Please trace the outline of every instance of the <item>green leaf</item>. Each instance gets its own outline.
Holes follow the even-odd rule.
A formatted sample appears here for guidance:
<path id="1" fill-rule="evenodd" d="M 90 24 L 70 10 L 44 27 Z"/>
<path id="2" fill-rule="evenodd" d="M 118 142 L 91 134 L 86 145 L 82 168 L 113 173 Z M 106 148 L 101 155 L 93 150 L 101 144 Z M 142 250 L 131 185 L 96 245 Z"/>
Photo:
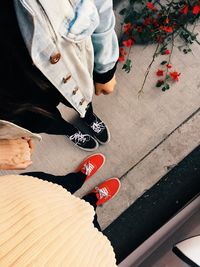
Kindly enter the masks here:
<path id="1" fill-rule="evenodd" d="M 161 65 L 163 65 L 167 64 L 167 61 L 163 61 L 162 60 Z"/>
<path id="2" fill-rule="evenodd" d="M 162 87 L 162 91 L 165 91 L 170 89 L 169 83 L 168 85 L 167 83 Z"/>
<path id="3" fill-rule="evenodd" d="M 165 84 L 165 89 L 168 90 L 170 89 L 170 85 L 169 84 Z"/>
<path id="4" fill-rule="evenodd" d="M 123 70 L 124 68 L 125 72 L 129 73 L 130 72 L 132 67 L 132 63 L 130 59 L 127 59 L 125 64 L 124 64 L 122 68 Z"/>
<path id="5" fill-rule="evenodd" d="M 164 81 L 158 80 L 156 86 L 157 87 L 161 87 L 164 83 Z"/>
<path id="6" fill-rule="evenodd" d="M 127 13 L 127 8 L 123 8 L 119 13 L 121 15 L 125 15 L 126 11 Z"/>

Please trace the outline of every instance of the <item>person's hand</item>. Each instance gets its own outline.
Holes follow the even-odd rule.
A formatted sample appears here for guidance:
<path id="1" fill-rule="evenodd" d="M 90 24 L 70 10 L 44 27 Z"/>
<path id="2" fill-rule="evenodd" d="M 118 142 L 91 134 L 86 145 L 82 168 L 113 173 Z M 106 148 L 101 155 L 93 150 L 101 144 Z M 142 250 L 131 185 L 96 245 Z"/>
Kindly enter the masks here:
<path id="1" fill-rule="evenodd" d="M 30 150 L 31 154 L 33 154 L 34 146 L 32 139 L 24 137 L 21 139 L 25 139 L 28 143 Z"/>
<path id="2" fill-rule="evenodd" d="M 26 161 L 26 162 L 18 164 L 0 164 L 0 170 L 24 170 L 30 166 L 31 164 L 32 166 L 32 161 Z"/>
<path id="3" fill-rule="evenodd" d="M 102 94 L 106 95 L 111 93 L 113 92 L 116 85 L 116 81 L 115 74 L 112 79 L 108 82 L 104 84 L 99 83 L 95 83 L 95 93 L 98 97 L 101 93 Z"/>
<path id="4" fill-rule="evenodd" d="M 22 139 L 14 139 L 8 140 L 6 139 L 0 140 L 0 169 L 8 170 L 12 170 L 17 169 L 15 170 L 21 169 L 25 169 L 32 164 L 31 158 L 32 146 L 32 142 L 31 140 L 26 138 L 24 139 L 20 138 Z"/>

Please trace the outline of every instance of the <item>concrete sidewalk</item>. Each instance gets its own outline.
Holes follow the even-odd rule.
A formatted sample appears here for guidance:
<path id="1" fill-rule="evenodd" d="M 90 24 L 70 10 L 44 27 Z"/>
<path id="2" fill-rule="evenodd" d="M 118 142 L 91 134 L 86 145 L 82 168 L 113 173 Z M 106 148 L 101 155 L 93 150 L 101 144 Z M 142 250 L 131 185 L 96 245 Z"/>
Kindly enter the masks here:
<path id="1" fill-rule="evenodd" d="M 112 137 L 111 142 L 105 146 L 100 146 L 97 152 L 101 152 L 105 155 L 107 160 L 104 166 L 76 195 L 81 196 L 99 183 L 107 178 L 114 177 L 119 177 L 122 182 L 122 187 L 118 196 L 103 207 L 98 209 L 98 214 L 100 223 L 103 229 L 108 225 L 117 217 L 141 195 L 145 191 L 158 181 L 162 176 L 182 159 L 200 143 L 200 64 L 199 60 L 200 56 L 200 46 L 196 45 L 193 46 L 193 54 L 183 55 L 175 49 L 172 61 L 177 70 L 182 73 L 180 81 L 173 86 L 169 91 L 163 92 L 154 86 L 156 81 L 155 72 L 159 67 L 161 57 L 154 63 L 143 93 L 138 99 L 138 92 L 141 86 L 146 68 L 151 60 L 155 47 L 153 45 L 145 48 L 140 46 L 135 46 L 132 50 L 131 56 L 133 63 L 133 68 L 130 74 L 126 74 L 121 68 L 122 64 L 118 66 L 117 77 L 118 82 L 116 90 L 111 96 L 105 96 L 95 97 L 94 102 L 95 111 L 108 125 L 111 131 Z M 73 147 L 66 137 L 62 136 L 52 136 L 44 134 L 42 143 L 36 145 L 36 150 L 33 158 L 34 164 L 26 171 L 41 171 L 61 175 L 73 171 L 88 153 L 82 151 L 77 148 Z M 69 120 L 75 122 L 80 128 L 83 127 L 78 120 L 74 111 L 60 105 L 63 116 Z M 7 172 L 2 170 L 1 174 L 14 173 L 18 173 L 13 171 Z"/>

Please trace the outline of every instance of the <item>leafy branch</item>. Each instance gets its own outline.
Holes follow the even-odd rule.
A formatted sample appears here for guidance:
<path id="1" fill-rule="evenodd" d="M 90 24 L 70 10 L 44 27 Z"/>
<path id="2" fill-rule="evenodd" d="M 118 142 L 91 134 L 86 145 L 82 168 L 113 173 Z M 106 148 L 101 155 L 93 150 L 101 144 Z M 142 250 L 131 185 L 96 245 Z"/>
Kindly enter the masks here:
<path id="1" fill-rule="evenodd" d="M 171 61 L 176 39 L 182 40 L 183 44 L 178 47 L 180 51 L 182 51 L 186 54 L 192 52 L 191 45 L 195 42 L 200 45 L 198 38 L 197 40 L 198 33 L 195 32 L 196 27 L 200 17 L 200 0 L 184 0 L 180 1 L 172 0 L 166 0 L 164 5 L 161 0 L 129 0 L 129 7 L 124 9 L 119 13 L 123 16 L 122 29 L 123 33 L 120 42 L 120 54 L 119 61 L 124 62 L 123 69 L 128 73 L 131 71 L 132 65 L 130 58 L 130 52 L 132 47 L 135 43 L 145 45 L 152 43 L 157 43 L 156 48 L 151 61 L 147 68 L 141 88 L 138 93 L 139 96 L 143 91 L 151 68 L 157 56 L 162 55 L 168 55 L 168 60 L 161 61 L 161 66 L 165 67 L 165 70 L 162 69 L 157 71 L 157 76 L 165 78 L 157 81 L 156 87 L 161 87 L 163 91 L 170 89 L 169 80 L 178 82 L 180 74 L 176 71 L 171 71 Z M 189 25 L 193 25 L 192 29 Z M 125 52 L 127 48 L 129 52 Z"/>

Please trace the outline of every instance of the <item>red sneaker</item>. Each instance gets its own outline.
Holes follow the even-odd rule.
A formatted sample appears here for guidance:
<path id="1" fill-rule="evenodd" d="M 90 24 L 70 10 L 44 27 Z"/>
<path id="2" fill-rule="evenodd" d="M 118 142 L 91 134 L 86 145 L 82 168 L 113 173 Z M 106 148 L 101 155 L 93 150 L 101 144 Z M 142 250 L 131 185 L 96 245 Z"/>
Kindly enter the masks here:
<path id="1" fill-rule="evenodd" d="M 80 172 L 80 171 L 86 175 L 86 180 L 87 180 L 93 176 L 103 165 L 105 162 L 105 156 L 103 154 L 99 153 L 95 154 L 94 154 L 85 159 L 80 165 L 76 171 L 76 172 Z"/>
<path id="2" fill-rule="evenodd" d="M 110 178 L 101 184 L 96 187 L 95 188 L 95 189 L 91 192 L 96 193 L 96 198 L 97 196 L 98 200 L 96 204 L 98 206 L 102 205 L 106 202 L 113 198 L 118 192 L 121 186 L 120 180 L 117 178 Z"/>

